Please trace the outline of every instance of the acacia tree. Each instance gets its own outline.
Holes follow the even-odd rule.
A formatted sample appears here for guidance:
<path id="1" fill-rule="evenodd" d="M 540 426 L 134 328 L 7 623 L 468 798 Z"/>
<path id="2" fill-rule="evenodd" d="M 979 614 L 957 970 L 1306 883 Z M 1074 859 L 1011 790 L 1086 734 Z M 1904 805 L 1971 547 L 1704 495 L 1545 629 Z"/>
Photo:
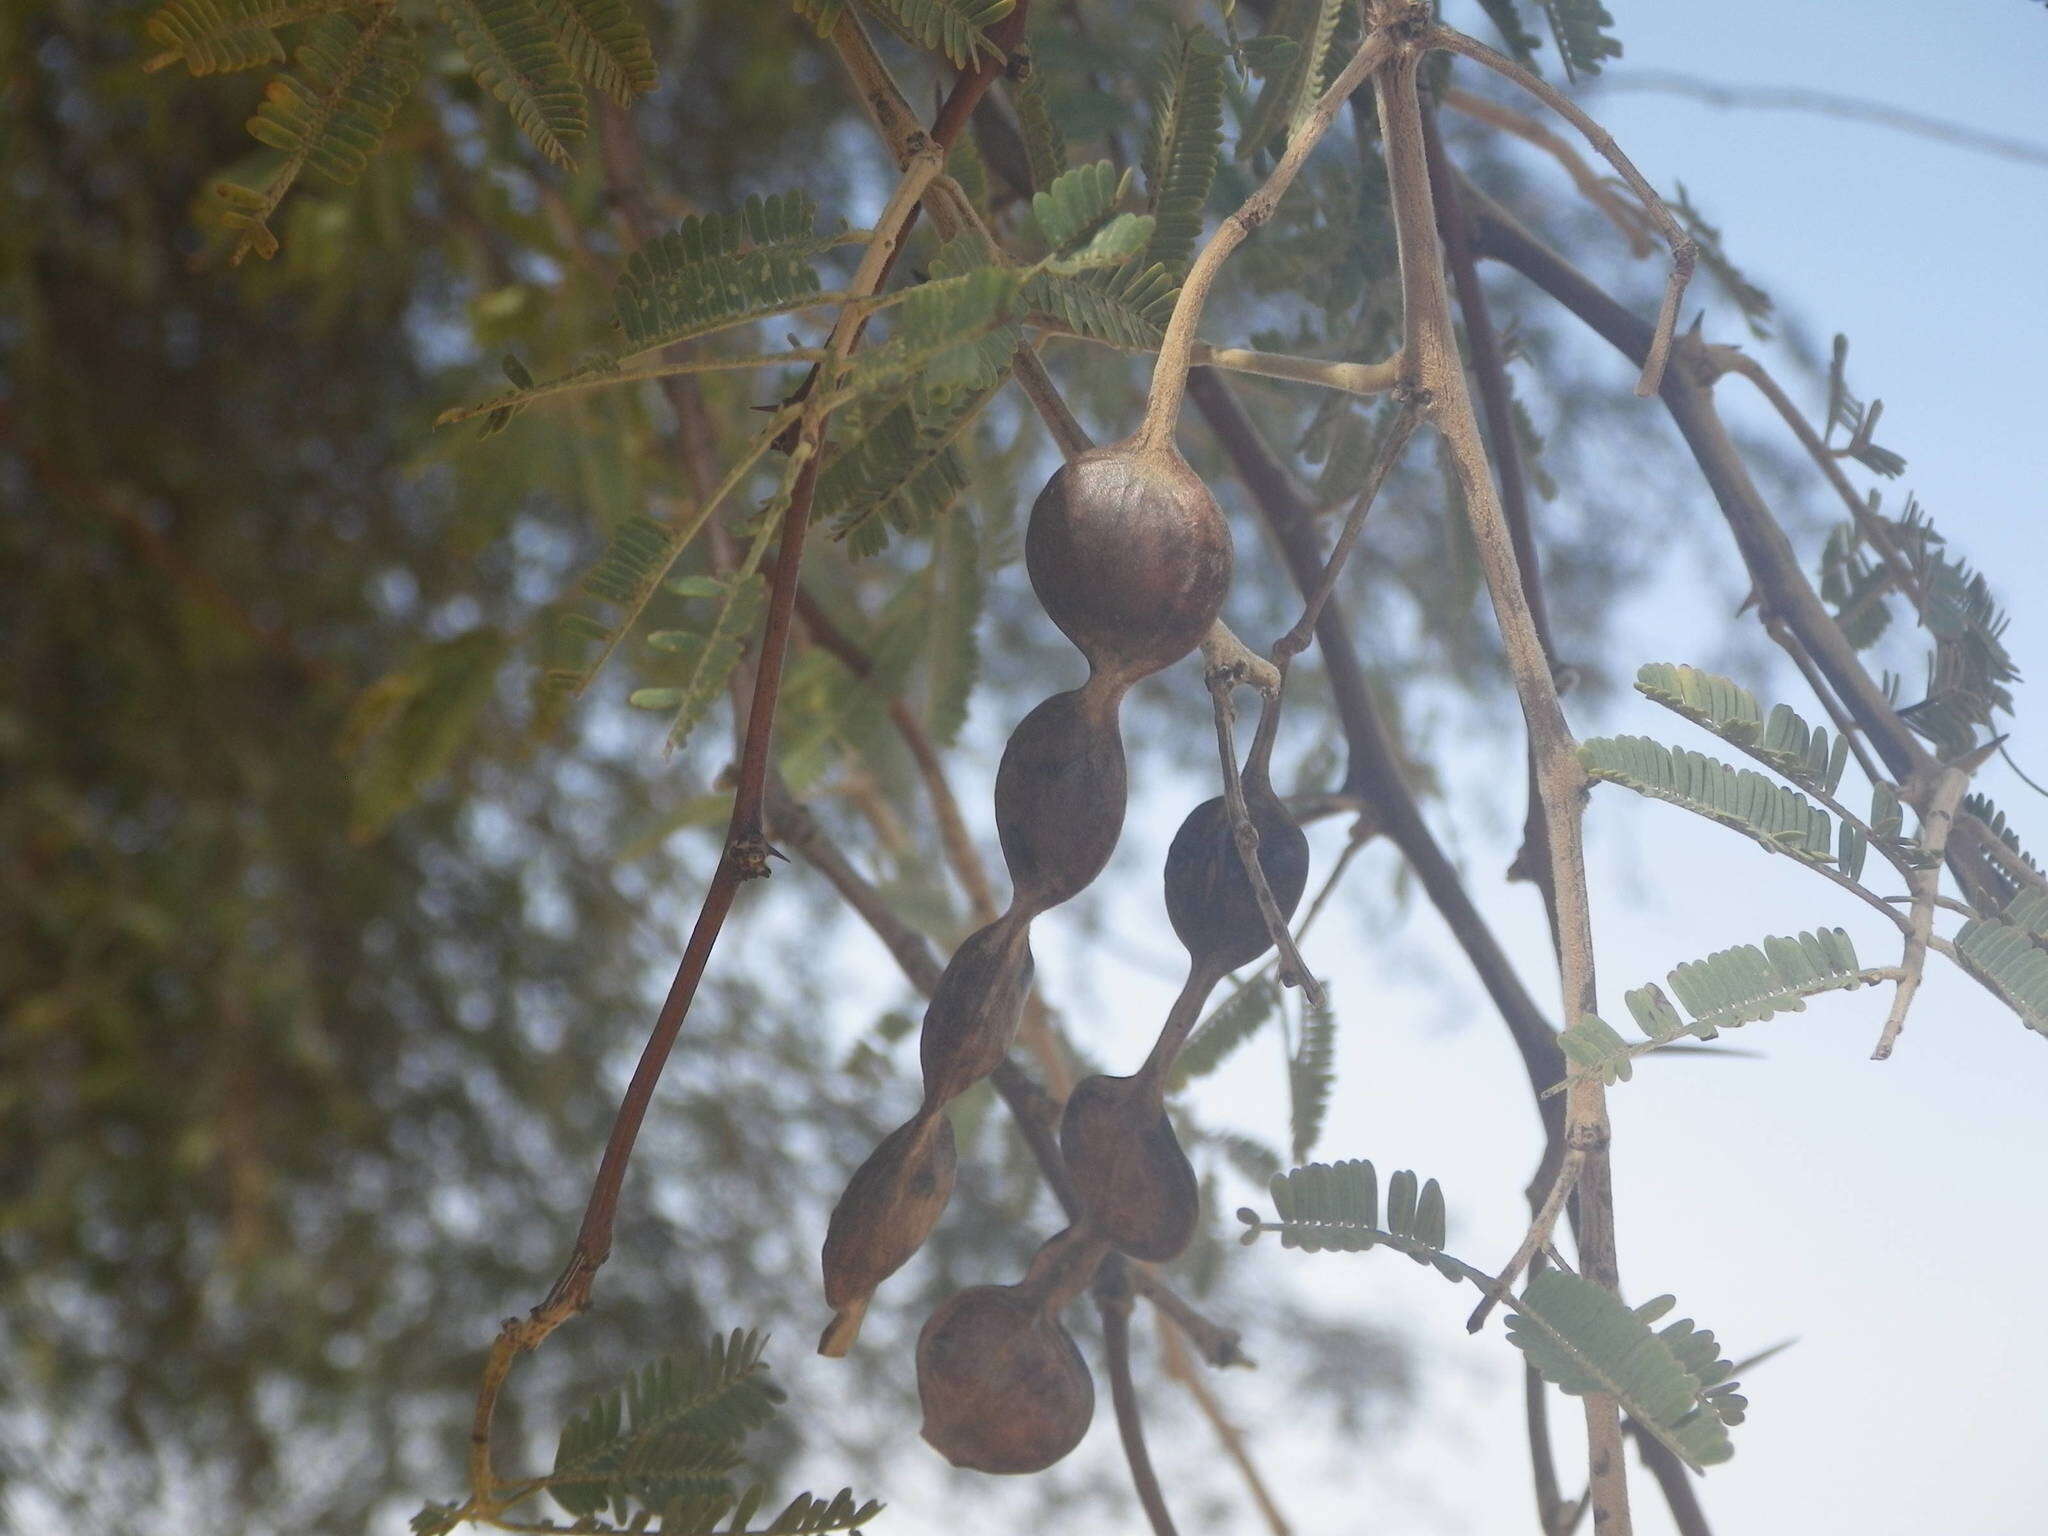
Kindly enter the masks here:
<path id="1" fill-rule="evenodd" d="M 812 196 L 785 191 L 659 229 L 644 152 L 623 112 L 601 117 L 598 171 L 635 248 L 618 264 L 609 335 L 578 360 L 503 363 L 511 389 L 446 412 L 508 442 L 563 406 L 598 433 L 616 507 L 641 498 L 644 412 L 657 398 L 672 427 L 680 489 L 617 517 L 596 563 L 526 616 L 440 635 L 356 700 L 346 726 L 357 832 L 378 836 L 462 753 L 501 674 L 539 672 L 528 727 L 545 740 L 630 657 L 628 696 L 682 748 L 729 695 L 737 767 L 668 823 L 719 815 L 726 827 L 695 928 L 616 1117 L 567 1263 L 549 1294 L 497 1334 L 478 1387 L 467 1497 L 422 1512 L 422 1531 L 474 1520 L 530 1529 L 524 1502 L 544 1492 L 595 1529 L 651 1511 L 667 1530 L 838 1530 L 874 1516 L 852 1493 L 798 1499 L 763 1525 L 732 1469 L 774 1408 L 758 1335 L 743 1330 L 643 1371 L 566 1426 L 550 1472 L 507 1476 L 494 1464 L 492 1422 L 513 1365 L 592 1301 L 641 1123 L 728 921 L 779 850 L 812 866 L 932 1000 L 922 1029 L 923 1102 L 851 1175 L 824 1241 L 825 1353 L 844 1353 L 888 1277 L 944 1223 L 961 1117 L 986 1076 L 1066 1219 L 1016 1285 L 969 1285 L 934 1311 L 917 1350 L 926 1437 L 956 1463 L 998 1473 L 1042 1470 L 1087 1428 L 1094 1388 L 1060 1314 L 1088 1291 L 1134 1485 L 1157 1529 L 1172 1523 L 1147 1457 L 1127 1335 L 1135 1298 L 1211 1366 L 1235 1361 L 1241 1337 L 1167 1265 L 1193 1241 L 1201 1195 L 1163 1096 L 1282 1012 L 1294 1012 L 1292 1162 L 1303 1165 L 1328 1101 L 1333 1012 L 1288 923 L 1309 882 L 1300 819 L 1350 813 L 1354 836 L 1301 921 L 1305 929 L 1363 841 L 1384 834 L 1410 862 L 1498 1005 L 1545 1129 L 1522 1238 L 1484 1265 L 1448 1254 L 1438 1185 L 1360 1163 L 1265 1168 L 1263 1148 L 1230 1149 L 1269 1176 L 1273 1215 L 1244 1210 L 1245 1233 L 1311 1249 L 1392 1248 L 1480 1290 L 1473 1328 L 1498 1307 L 1525 1360 L 1541 1528 L 1629 1529 L 1625 1426 L 1681 1524 L 1702 1528 L 1687 1475 L 1727 1457 L 1743 1404 L 1712 1334 L 1621 1300 L 1604 1099 L 1644 1051 L 1761 1020 L 1825 991 L 1890 984 L 1878 1055 L 1896 1041 L 1931 951 L 1962 967 L 2036 1029 L 2048 1029 L 2048 894 L 1998 812 L 1970 789 L 2014 677 L 1990 594 L 1910 502 L 1894 517 L 1849 474 L 1897 475 L 1836 349 L 1820 428 L 1743 352 L 1676 323 L 1700 247 L 1740 309 L 1762 309 L 1688 205 L 1668 206 L 1574 102 L 1530 71 L 1538 41 L 1512 3 L 1486 5 L 1501 53 L 1402 0 L 1276 6 L 1255 36 L 1238 16 L 1147 18 L 1113 45 L 1020 3 L 801 4 L 897 174 L 870 230 L 822 229 Z M 1636 736 L 1579 741 L 1565 719 L 1545 587 L 1556 571 L 1528 492 L 1545 474 L 1476 272 L 1486 260 L 1517 272 L 1640 368 L 1638 392 L 1669 411 L 1727 521 L 1765 633 L 1797 664 L 1827 725 L 1685 665 L 1645 664 L 1637 689 L 1756 761 L 1762 773 Z M 539 155 L 564 166 L 588 125 L 585 84 L 625 105 L 655 85 L 657 50 L 621 0 L 482 0 L 416 16 L 405 6 L 176 0 L 149 20 L 156 58 L 202 73 L 279 61 L 286 27 L 299 47 L 249 126 L 273 156 L 216 184 L 220 251 L 271 257 L 302 173 L 353 183 L 405 109 L 420 39 L 439 25 Z M 1509 967 L 1426 822 L 1360 659 L 1346 565 L 1386 484 L 1440 478 L 1432 521 L 1463 524 L 1526 730 L 1530 813 L 1515 873 L 1541 891 L 1560 958 L 1557 1013 Z M 1034 983 L 1028 928 L 1105 866 L 1124 821 L 1124 696 L 1199 647 L 1222 792 L 1190 814 L 1168 855 L 1166 909 L 1191 958 L 1188 984 L 1135 1076 L 1084 1075 Z M 1580 827 L 1592 785 L 1606 781 L 1695 811 L 1812 870 L 1898 928 L 1897 963 L 1869 965 L 1832 925 L 1684 963 L 1626 997 L 1640 1040 L 1600 1020 Z M 975 680 L 975 628 L 1000 539 L 1021 545 L 1033 590 L 1090 664 L 1090 681 L 1024 716 L 993 787 L 1012 900 L 1000 910 L 945 759 Z M 905 903 L 861 872 L 846 827 L 813 804 L 825 743 L 896 734 L 974 929 L 941 968 Z M 1505 133 L 1562 155 L 1600 218 L 1672 262 L 1655 320 L 1594 285 L 1470 180 Z M 1715 386 L 1731 376 L 1761 391 L 1845 509 L 1810 580 L 1716 411 Z M 1209 488 L 1232 475 L 1281 550 L 1301 606 L 1231 603 L 1277 637 L 1253 648 L 1226 627 L 1231 528 Z M 1335 791 L 1280 798 L 1270 764 L 1302 655 L 1318 656 L 1346 769 Z M 1910 706 L 1864 660 L 1903 605 L 1928 635 L 1928 689 Z M 976 486 L 1015 486 L 1045 445 L 1064 457 L 1018 538 L 963 510 Z M 1597 4 L 1545 7 L 1566 70 L 1593 71 L 1617 49 Z M 1550 1465 L 1547 1382 L 1584 1402 L 1587 1492 Z M 1240 346 L 1196 340 L 1227 260 Z M 543 180 L 541 203 L 590 267 L 609 257 Z M 1603 179 L 1541 126 L 1559 114 L 1613 167 Z M 928 121 L 900 77 L 929 67 L 946 83 Z M 1249 688 L 1261 706 L 1241 770 L 1234 700 Z M 1319 464 L 1314 500 L 1340 508 L 1325 530 L 1288 460 Z M 1256 414 L 1239 398 L 1244 376 L 1287 385 Z M 1273 949 L 1276 956 L 1204 1017 L 1217 986 Z M 762 351 L 762 326 L 812 325 L 815 337 Z M 1140 424 L 1098 449 L 1079 418 Z M 894 807 L 881 795 L 860 816 L 887 839 Z M 1015 678 L 1048 674 L 1035 648 Z"/>

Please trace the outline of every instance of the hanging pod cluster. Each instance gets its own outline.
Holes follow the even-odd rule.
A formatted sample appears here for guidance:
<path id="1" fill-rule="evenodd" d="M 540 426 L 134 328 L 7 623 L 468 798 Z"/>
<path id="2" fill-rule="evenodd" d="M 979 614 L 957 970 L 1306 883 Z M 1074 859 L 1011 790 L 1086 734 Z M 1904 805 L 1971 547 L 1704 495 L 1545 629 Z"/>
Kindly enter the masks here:
<path id="1" fill-rule="evenodd" d="M 1081 1217 L 1042 1246 L 1022 1280 L 1010 1286 L 975 1286 L 953 1296 L 934 1313 L 919 1337 L 917 1368 L 925 1438 L 957 1465 L 987 1472 L 1032 1472 L 1048 1467 L 1078 1444 L 1093 1417 L 1093 1379 L 1060 1317 L 1113 1247 L 1132 1258 L 1161 1262 L 1179 1254 L 1191 1240 L 1198 1215 L 1197 1182 L 1163 1107 L 1165 1076 L 1208 996 L 1222 976 L 1264 954 L 1272 943 L 1221 796 L 1191 811 L 1169 848 L 1164 885 L 1169 916 L 1190 957 L 1189 977 L 1144 1065 L 1130 1077 L 1092 1076 L 1075 1086 L 1061 1125 L 1061 1149 L 1083 1207 Z M 1259 835 L 1258 856 L 1276 903 L 1290 916 L 1307 882 L 1307 839 L 1271 788 L 1268 763 L 1277 715 L 1277 699 L 1268 701 L 1243 781 L 1246 809 Z"/>
<path id="2" fill-rule="evenodd" d="M 835 1313 L 819 1344 L 825 1354 L 847 1350 L 876 1288 L 923 1244 L 951 1194 L 956 1154 L 944 1106 L 999 1064 L 1011 1044 L 1031 977 L 1030 922 L 1085 889 L 1107 863 L 1120 834 L 1128 796 L 1119 707 L 1130 687 L 1192 652 L 1214 624 L 1230 582 L 1234 556 L 1227 524 L 1211 494 L 1169 442 L 1155 432 L 1079 455 L 1055 474 L 1032 506 L 1025 563 L 1038 600 L 1089 663 L 1087 682 L 1037 705 L 1011 735 L 995 779 L 996 820 L 1014 895 L 1007 911 L 961 944 L 935 990 L 921 1032 L 924 1096 L 915 1114 L 876 1148 L 835 1207 L 824 1249 L 825 1294 Z M 917 1370 L 926 1439 L 958 1466 L 1016 1474 L 1046 1468 L 1077 1445 L 1093 1417 L 1091 1373 L 1059 1318 L 1113 1247 L 1140 1259 L 1169 1259 L 1187 1245 L 1198 1213 L 1195 1180 L 1163 1110 L 1164 1077 L 1214 983 L 1270 946 L 1223 799 L 1197 807 L 1174 840 L 1166 875 L 1168 913 L 1191 958 L 1189 981 L 1144 1066 L 1131 1078 L 1091 1077 L 1073 1093 L 1061 1127 L 1061 1145 L 1085 1208 L 1077 1221 L 1044 1244 L 1018 1284 L 973 1286 L 948 1299 L 927 1322 L 918 1341 Z M 1245 799 L 1274 896 L 1291 913 L 1306 881 L 1306 842 L 1271 789 L 1268 765 L 1278 705 L 1268 701 L 1244 780 Z"/>
<path id="3" fill-rule="evenodd" d="M 820 1340 L 820 1353 L 840 1356 L 852 1344 L 875 1289 L 923 1244 L 949 1199 L 955 1172 L 955 1146 L 944 1106 L 995 1068 L 1011 1045 L 1032 972 L 1029 931 L 1033 918 L 1083 891 L 1107 863 L 1121 832 L 1128 787 L 1118 712 L 1129 688 L 1192 651 L 1215 621 L 1230 582 L 1234 556 L 1227 522 L 1206 487 L 1171 446 L 1147 447 L 1133 441 L 1080 454 L 1056 472 L 1034 504 L 1027 529 L 1026 564 L 1033 588 L 1048 614 L 1084 655 L 1091 671 L 1082 687 L 1046 698 L 1014 730 L 999 766 L 994 793 L 998 830 L 1014 893 L 1008 910 L 962 943 L 943 974 L 925 1014 L 919 1045 L 925 1093 L 915 1115 L 877 1147 L 853 1177 L 832 1215 L 823 1252 L 825 1295 L 835 1314 Z"/>

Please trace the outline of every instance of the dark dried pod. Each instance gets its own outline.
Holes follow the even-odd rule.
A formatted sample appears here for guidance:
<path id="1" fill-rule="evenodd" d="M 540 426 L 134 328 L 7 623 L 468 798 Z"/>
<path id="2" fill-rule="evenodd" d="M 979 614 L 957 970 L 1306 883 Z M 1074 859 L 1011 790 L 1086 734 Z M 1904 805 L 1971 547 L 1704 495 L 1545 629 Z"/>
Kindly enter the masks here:
<path id="1" fill-rule="evenodd" d="M 1025 1474 L 1042 1470 L 1068 1454 L 1084 1436 L 1093 1417 L 1094 1389 L 1086 1363 L 1058 1318 L 1046 1308 L 1035 1286 L 976 1286 L 952 1296 L 926 1322 L 917 1346 L 917 1375 L 925 1439 L 954 1465 L 989 1473 Z"/>
<path id="2" fill-rule="evenodd" d="M 1236 845 L 1225 801 L 1218 797 L 1202 803 L 1189 813 L 1174 837 L 1165 862 L 1165 897 L 1170 923 L 1196 963 L 1223 975 L 1255 960 L 1271 947 L 1272 940 Z M 1308 839 L 1267 784 L 1249 774 L 1243 780 L 1249 821 L 1259 834 L 1258 860 L 1282 916 L 1292 916 L 1306 887 L 1309 865 Z"/>
<path id="3" fill-rule="evenodd" d="M 960 945 L 946 969 L 927 1008 L 920 1037 L 920 1058 L 925 1084 L 925 1109 L 932 1113 L 985 1076 L 1000 1063 L 1010 1048 L 1033 973 L 1028 919 L 1014 912 L 979 930 Z"/>
<path id="4" fill-rule="evenodd" d="M 1126 761 L 1117 717 L 1118 698 L 1112 690 L 1095 685 L 1050 696 L 1030 712 L 1012 733 L 999 766 L 994 793 L 997 826 L 1014 889 L 1012 910 L 1036 913 L 1060 904 L 1085 888 L 1108 862 L 1120 835 L 1127 799 Z"/>
<path id="5" fill-rule="evenodd" d="M 1146 452 L 1127 442 L 1084 452 L 1055 472 L 1033 506 L 1026 534 L 1026 559 L 1030 580 L 1047 613 L 1098 670 L 1131 682 L 1160 670 L 1193 650 L 1214 623 L 1230 583 L 1235 553 L 1226 519 L 1202 480 L 1172 448 Z"/>
<path id="6" fill-rule="evenodd" d="M 819 1353 L 842 1357 L 856 1337 L 873 1292 L 922 1246 L 949 1200 L 956 1175 L 955 1135 L 946 1116 L 921 1114 L 884 1138 L 853 1176 L 832 1213 L 822 1253 L 825 1298 L 836 1314 L 820 1338 Z"/>
<path id="7" fill-rule="evenodd" d="M 1199 1216 L 1199 1183 L 1162 1106 L 1158 1078 L 1142 1072 L 1132 1077 L 1091 1076 L 1077 1084 L 1068 1099 L 1059 1136 L 1064 1159 L 1093 1229 L 1123 1253 L 1141 1260 L 1165 1262 L 1182 1252 L 1192 1238 Z"/>

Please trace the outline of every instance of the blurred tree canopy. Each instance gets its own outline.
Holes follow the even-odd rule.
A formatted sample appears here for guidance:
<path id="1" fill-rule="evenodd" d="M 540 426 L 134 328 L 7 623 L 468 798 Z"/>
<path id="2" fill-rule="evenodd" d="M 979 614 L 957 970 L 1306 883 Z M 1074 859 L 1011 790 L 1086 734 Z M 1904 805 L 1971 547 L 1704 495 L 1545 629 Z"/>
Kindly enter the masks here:
<path id="1" fill-rule="evenodd" d="M 732 735 L 721 714 L 666 760 L 660 721 L 622 707 L 662 660 L 637 649 L 573 706 L 536 689 L 556 612 L 623 522 L 694 498 L 800 374 L 710 374 L 686 397 L 646 384 L 525 412 L 488 442 L 434 414 L 492 393 L 500 353 L 565 365 L 604 340 L 609 286 L 641 232 L 787 190 L 857 228 L 881 205 L 894 169 L 818 32 L 791 9 L 732 0 L 640 0 L 661 82 L 628 116 L 606 102 L 566 168 L 523 141 L 439 33 L 427 32 L 420 85 L 354 188 L 302 182 L 276 216 L 277 257 L 230 267 L 216 177 L 252 173 L 256 75 L 145 75 L 147 7 L 26 0 L 0 18 L 6 202 L 0 318 L 0 848 L 0 1400 L 7 1511 L 19 1522 L 87 1516 L 102 1531 L 360 1529 L 454 1486 L 480 1351 L 496 1319 L 531 1302 L 562 1255 L 623 1080 L 716 849 Z M 808 869 L 792 865 L 748 898 L 671 1065 L 628 1189 L 616 1258 L 575 1348 L 541 1360 L 518 1393 L 547 1413 L 704 1327 L 769 1326 L 794 1350 L 818 1322 L 816 1248 L 838 1184 L 909 1099 L 915 1067 L 899 1018 L 914 996 Z M 844 542 L 819 549 L 808 586 L 942 737 L 959 729 L 962 801 L 982 808 L 993 743 L 1070 660 L 1023 587 L 1019 519 L 1054 454 L 1020 401 L 1004 398 L 975 426 L 970 482 L 951 517 L 860 558 Z M 1671 526 L 1601 466 L 1667 463 L 1671 446 L 1531 310 L 1510 331 L 1542 474 L 1574 488 L 1544 508 L 1546 557 L 1564 652 L 1594 657 L 1612 598 L 1672 550 Z M 1504 698 L 1476 566 L 1428 465 L 1404 471 L 1347 583 L 1386 707 L 1439 722 L 1403 743 L 1418 782 Z M 811 642 L 791 659 L 781 769 L 894 902 L 943 945 L 969 925 L 881 696 Z M 1374 161 L 1344 145 L 1322 153 L 1219 301 L 1217 332 L 1316 357 L 1380 356 L 1389 330 L 1392 248 L 1376 225 Z M 1173 19 L 1160 7 L 1048 5 L 1033 32 L 1036 77 L 1074 160 L 1141 157 L 1146 79 Z M 962 1110 L 981 1167 L 916 1276 L 930 1297 L 1023 1261 L 1051 1205 L 985 1089 Z M 1408 1388 L 1397 1342 L 1319 1319 L 1264 1293 L 1261 1360 L 1352 1415 L 1379 1413 Z M 1468 169 L 1632 299 L 1657 287 L 1592 209 L 1559 208 L 1558 175 L 1446 122 Z M 1375 421 L 1364 405 L 1261 381 L 1243 395 L 1312 498 L 1354 475 Z M 1185 678 L 1141 689 L 1131 723 L 1135 827 L 1207 761 Z M 1105 436 L 1134 419 L 1146 361 L 1069 342 L 1047 356 L 1077 410 Z M 868 1456 L 910 1435 L 910 1384 L 901 1370 L 848 1390 L 892 1394 L 866 1416 L 800 1415 L 786 1434 Z M 1231 618 L 1245 634 L 1277 631 L 1296 603 L 1258 538 L 1244 534 Z M 1000 105 L 955 168 L 996 217 L 1023 203 Z M 1312 705 L 1293 712 L 1284 788 L 1337 788 L 1340 740 Z M 952 76 L 943 59 L 886 39 L 887 56 L 922 107 Z M 1237 1285 L 1211 1240 L 1186 1262 L 1190 1288 L 1227 1315 Z M 1240 1181 L 1272 1154 L 1198 1142 L 1204 1176 Z M 870 1325 L 876 1359 L 901 1359 L 914 1304 Z M 1107 1485 L 1072 1481 L 1030 1498 L 1127 1499 Z M 1241 197 L 1252 171 L 1227 160 L 1211 209 Z M 1221 456 L 1190 433 L 1189 451 L 1228 500 Z M 662 597 L 648 625 L 681 622 L 687 599 Z M 1235 118 L 1256 109 L 1254 79 L 1232 87 Z M 1049 978 L 1056 1011 L 1088 1003 Z"/>

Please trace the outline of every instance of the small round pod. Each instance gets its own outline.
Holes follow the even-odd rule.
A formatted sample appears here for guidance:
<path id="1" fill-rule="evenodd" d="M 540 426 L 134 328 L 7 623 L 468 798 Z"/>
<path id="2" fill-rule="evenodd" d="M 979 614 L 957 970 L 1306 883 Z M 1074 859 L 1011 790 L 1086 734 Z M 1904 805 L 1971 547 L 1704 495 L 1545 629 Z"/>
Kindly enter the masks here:
<path id="1" fill-rule="evenodd" d="M 1237 847 L 1225 800 L 1218 796 L 1199 805 L 1184 819 L 1169 848 L 1164 871 L 1165 900 L 1171 925 L 1194 961 L 1223 975 L 1259 958 L 1273 943 Z M 1259 835 L 1258 860 L 1281 915 L 1290 917 L 1301 900 L 1309 873 L 1308 839 L 1270 788 L 1248 774 L 1244 782 L 1248 818 Z"/>
<path id="2" fill-rule="evenodd" d="M 1055 907 L 1085 889 L 1107 864 L 1120 836 L 1128 796 L 1127 769 L 1114 696 L 1099 688 L 1087 687 L 1052 695 L 1033 709 L 1013 731 L 999 765 L 994 791 L 996 820 L 1004 856 L 1013 880 L 1013 912 L 1037 913 Z"/>
<path id="3" fill-rule="evenodd" d="M 1047 1310 L 1035 1287 L 976 1286 L 960 1292 L 941 1305 L 922 1329 L 917 1346 L 917 1375 L 925 1439 L 955 1466 L 988 1473 L 1021 1474 L 1042 1471 L 1069 1453 L 1083 1438 L 1093 1417 L 1094 1388 L 1087 1364 L 1061 1322 Z"/>
<path id="4" fill-rule="evenodd" d="M 959 946 L 940 979 L 925 1013 L 920 1036 L 920 1059 L 925 1085 L 925 1109 L 932 1113 L 987 1075 L 1003 1060 L 1013 1040 L 1035 967 L 1029 945 L 1029 920 L 1014 911 L 977 931 Z"/>
<path id="5" fill-rule="evenodd" d="M 876 1289 L 921 1247 L 948 1203 L 956 1177 L 955 1137 L 950 1122 L 943 1114 L 919 1115 L 882 1140 L 853 1176 L 831 1214 L 822 1254 L 825 1299 L 836 1315 L 820 1337 L 819 1354 L 842 1357 L 857 1337 L 868 1305 Z"/>
<path id="6" fill-rule="evenodd" d="M 1193 650 L 1214 622 L 1230 585 L 1235 555 L 1227 520 L 1199 476 L 1171 447 L 1143 451 L 1130 440 L 1082 453 L 1056 471 L 1034 503 L 1027 528 L 1025 554 L 1031 585 L 1049 615 L 1097 669 L 1131 681 L 1157 672 Z"/>
<path id="7" fill-rule="evenodd" d="M 1158 1080 L 1141 1073 L 1130 1077 L 1091 1076 L 1078 1083 L 1070 1095 L 1061 1121 L 1060 1140 L 1064 1160 L 1094 1229 L 1126 1256 L 1152 1262 L 1166 1262 L 1186 1250 L 1199 1219 L 1199 1183 L 1163 1108 Z"/>

